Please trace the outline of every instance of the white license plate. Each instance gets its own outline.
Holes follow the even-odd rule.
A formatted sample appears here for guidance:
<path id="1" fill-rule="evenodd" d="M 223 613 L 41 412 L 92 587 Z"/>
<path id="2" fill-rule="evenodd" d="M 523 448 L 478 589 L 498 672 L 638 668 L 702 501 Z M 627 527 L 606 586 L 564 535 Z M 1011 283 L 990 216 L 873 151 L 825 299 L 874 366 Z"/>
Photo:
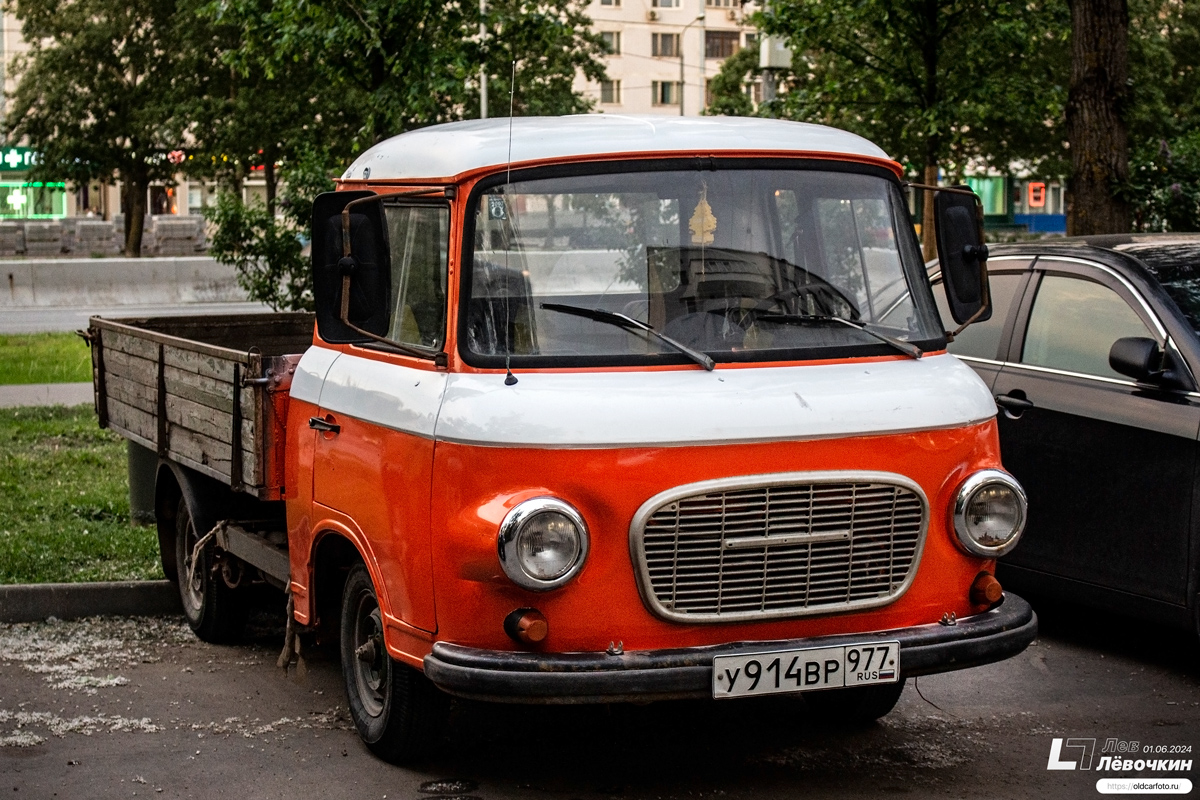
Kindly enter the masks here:
<path id="1" fill-rule="evenodd" d="M 865 644 L 790 650 L 732 656 L 714 657 L 712 690 L 714 699 L 806 691 L 897 682 L 899 678 L 899 641 L 886 641 Z"/>

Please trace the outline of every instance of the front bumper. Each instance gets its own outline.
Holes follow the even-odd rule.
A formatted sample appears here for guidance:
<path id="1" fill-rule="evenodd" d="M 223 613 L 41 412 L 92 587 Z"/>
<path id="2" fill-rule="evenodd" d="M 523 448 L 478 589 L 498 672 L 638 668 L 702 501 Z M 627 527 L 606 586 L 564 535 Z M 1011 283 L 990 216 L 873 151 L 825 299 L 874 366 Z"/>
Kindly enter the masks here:
<path id="1" fill-rule="evenodd" d="M 621 653 L 539 653 L 484 650 L 439 642 L 424 660 L 424 673 L 443 690 L 462 697 L 499 702 L 528 703 L 586 703 L 711 697 L 713 657 L 788 649 L 870 643 L 874 640 L 900 642 L 900 674 L 902 678 L 961 669 L 999 661 L 1022 652 L 1037 635 L 1037 618 L 1029 603 L 1009 592 L 996 607 L 948 625 L 937 623 L 892 630 L 775 641 L 740 642 L 700 647 Z"/>

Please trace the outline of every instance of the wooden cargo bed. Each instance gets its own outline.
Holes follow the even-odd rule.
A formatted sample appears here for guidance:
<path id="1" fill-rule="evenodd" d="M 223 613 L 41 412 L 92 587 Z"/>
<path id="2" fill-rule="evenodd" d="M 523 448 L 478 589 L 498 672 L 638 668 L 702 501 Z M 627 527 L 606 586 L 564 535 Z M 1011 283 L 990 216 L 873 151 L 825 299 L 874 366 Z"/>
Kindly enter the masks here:
<path id="1" fill-rule="evenodd" d="M 296 362 L 312 342 L 314 316 L 306 312 L 213 316 L 106 319 L 95 317 L 90 319 L 95 405 L 101 427 L 108 427 L 167 458 L 259 498 L 280 499 L 283 487 L 283 454 L 288 395 Z"/>

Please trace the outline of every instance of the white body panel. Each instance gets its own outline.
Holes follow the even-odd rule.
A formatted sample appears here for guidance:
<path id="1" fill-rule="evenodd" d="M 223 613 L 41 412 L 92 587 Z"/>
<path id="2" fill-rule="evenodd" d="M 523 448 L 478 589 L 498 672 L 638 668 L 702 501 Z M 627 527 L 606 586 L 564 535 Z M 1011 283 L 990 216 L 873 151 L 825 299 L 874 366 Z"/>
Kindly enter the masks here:
<path id="1" fill-rule="evenodd" d="M 487 446 L 559 448 L 600 448 L 732 443 L 848 437 L 963 426 L 987 420 L 997 413 L 993 398 L 974 371 L 950 355 L 910 359 L 803 366 L 665 370 L 655 371 L 519 372 L 516 385 L 506 386 L 502 374 L 447 374 L 422 371 L 346 355 L 333 362 L 319 396 L 320 407 L 389 428 L 435 439 Z M 313 403 L 310 380 L 299 383 L 302 398 Z M 296 377 L 307 368 L 313 347 L 302 361 Z"/>
<path id="2" fill-rule="evenodd" d="M 781 156 L 800 151 L 887 159 L 885 152 L 867 140 L 851 133 L 815 124 L 756 118 L 634 116 L 610 114 L 559 117 L 528 117 L 512 119 L 511 130 L 508 118 L 463 121 L 426 127 L 385 140 L 363 153 L 341 176 L 349 180 L 427 179 L 431 181 L 444 180 L 478 168 L 576 156 L 624 153 L 720 153 L 724 151 L 777 151 Z"/>

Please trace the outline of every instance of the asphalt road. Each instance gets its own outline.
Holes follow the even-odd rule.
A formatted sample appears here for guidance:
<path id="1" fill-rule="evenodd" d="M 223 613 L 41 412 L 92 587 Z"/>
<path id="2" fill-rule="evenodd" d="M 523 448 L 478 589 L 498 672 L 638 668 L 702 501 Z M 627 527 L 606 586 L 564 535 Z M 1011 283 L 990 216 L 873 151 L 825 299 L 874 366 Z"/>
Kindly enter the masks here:
<path id="1" fill-rule="evenodd" d="M 245 643 L 221 648 L 198 642 L 179 618 L 107 619 L 0 626 L 0 796 L 15 798 L 406 798 L 655 799 L 659 798 L 928 797 L 980 798 L 1097 797 L 1096 779 L 1135 773 L 1095 771 L 1107 738 L 1154 748 L 1191 748 L 1192 771 L 1153 774 L 1200 782 L 1200 645 L 1191 634 L 1106 617 L 1081 624 L 1084 611 L 1039 604 L 1043 635 L 1025 653 L 1004 663 L 910 681 L 896 710 L 881 722 L 861 728 L 834 728 L 814 721 L 801 699 L 664 703 L 641 706 L 559 707 L 496 706 L 463 702 L 455 710 L 445 752 L 418 769 L 400 769 L 378 761 L 360 744 L 347 719 L 338 664 L 322 650 L 307 653 L 305 674 L 284 673 L 273 665 L 282 639 L 282 614 L 261 614 Z M 1047 770 L 1051 744 L 1056 737 L 1096 738 L 1093 770 Z M 1064 748 L 1060 760 L 1076 759 Z"/>

